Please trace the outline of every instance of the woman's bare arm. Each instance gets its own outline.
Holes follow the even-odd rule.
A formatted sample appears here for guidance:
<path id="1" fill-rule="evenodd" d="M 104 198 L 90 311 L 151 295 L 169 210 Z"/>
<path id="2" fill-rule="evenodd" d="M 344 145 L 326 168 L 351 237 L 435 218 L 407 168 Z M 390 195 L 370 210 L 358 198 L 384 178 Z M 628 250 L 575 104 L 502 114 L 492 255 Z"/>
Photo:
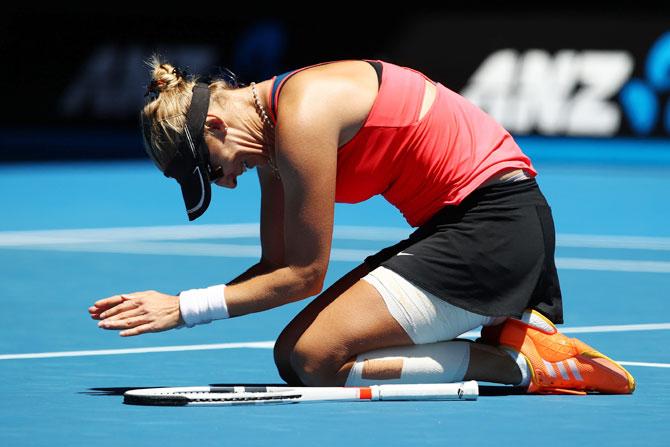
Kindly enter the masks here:
<path id="1" fill-rule="evenodd" d="M 263 246 L 261 261 L 230 282 L 224 290 L 229 316 L 236 316 L 262 311 L 315 295 L 322 290 L 330 255 L 333 228 L 338 139 L 342 125 L 332 101 L 334 93 L 331 85 L 319 85 L 314 84 L 301 88 L 283 90 L 276 136 L 276 159 L 281 175 L 281 189 L 266 178 L 265 203 L 262 213 L 261 237 Z M 119 295 L 97 301 L 89 310 L 93 319 L 105 319 L 99 324 L 106 329 L 124 330 L 120 334 L 126 336 L 169 329 L 180 323 L 180 310 L 179 297 L 166 295 L 153 290 L 125 295 Z"/>
<path id="2" fill-rule="evenodd" d="M 283 92 L 279 124 L 276 130 L 276 159 L 280 170 L 283 195 L 283 260 L 278 260 L 280 267 L 270 272 L 230 286 L 226 290 L 226 300 L 231 317 L 261 311 L 306 298 L 318 293 L 322 290 L 330 255 L 333 228 L 336 174 L 337 143 L 340 128 L 336 120 L 328 119 L 328 102 L 313 89 L 298 95 L 286 95 L 287 91 Z M 269 256 L 279 259 L 279 244 L 275 242 L 267 245 Z M 269 226 L 267 236 L 272 238 Z"/>
<path id="3" fill-rule="evenodd" d="M 280 179 L 276 178 L 270 168 L 265 166 L 260 166 L 257 168 L 261 192 L 260 235 L 262 250 L 261 263 L 268 266 L 275 267 L 280 267 L 285 265 L 284 239 L 284 196 L 283 185 Z"/>

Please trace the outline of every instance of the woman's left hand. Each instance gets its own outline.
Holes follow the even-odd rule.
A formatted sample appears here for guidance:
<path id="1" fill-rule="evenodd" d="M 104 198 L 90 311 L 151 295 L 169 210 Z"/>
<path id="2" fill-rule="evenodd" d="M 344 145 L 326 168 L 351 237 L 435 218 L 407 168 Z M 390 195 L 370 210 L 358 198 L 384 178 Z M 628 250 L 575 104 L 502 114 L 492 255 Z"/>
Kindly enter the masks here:
<path id="1" fill-rule="evenodd" d="M 181 319 L 179 303 L 179 297 L 167 295 L 154 291 L 145 291 L 129 294 L 123 294 L 114 296 L 97 301 L 88 310 L 92 318 L 101 320 L 98 326 L 104 329 L 121 330 L 120 336 L 133 336 L 150 332 L 158 332 L 171 329 L 183 323 Z"/>

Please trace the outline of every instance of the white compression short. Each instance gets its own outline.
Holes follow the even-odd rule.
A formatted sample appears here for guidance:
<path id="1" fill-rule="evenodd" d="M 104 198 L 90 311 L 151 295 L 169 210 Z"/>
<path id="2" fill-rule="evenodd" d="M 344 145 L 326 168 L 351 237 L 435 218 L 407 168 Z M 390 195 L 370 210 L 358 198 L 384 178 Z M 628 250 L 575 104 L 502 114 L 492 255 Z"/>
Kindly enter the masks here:
<path id="1" fill-rule="evenodd" d="M 498 324 L 506 319 L 503 317 L 490 317 L 477 314 L 450 304 L 407 280 L 393 271 L 382 266 L 380 266 L 362 278 L 376 288 L 383 298 L 389 311 L 395 319 L 403 328 L 415 344 L 424 344 L 451 340 L 466 332 L 479 327 Z"/>

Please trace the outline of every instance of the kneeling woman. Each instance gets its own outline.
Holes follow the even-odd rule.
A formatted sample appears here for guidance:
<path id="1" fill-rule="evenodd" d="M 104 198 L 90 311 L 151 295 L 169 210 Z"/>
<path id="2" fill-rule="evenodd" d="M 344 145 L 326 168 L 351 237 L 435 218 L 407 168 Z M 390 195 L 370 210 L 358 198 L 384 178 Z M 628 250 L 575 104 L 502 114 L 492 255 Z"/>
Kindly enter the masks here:
<path id="1" fill-rule="evenodd" d="M 234 189 L 237 176 L 256 166 L 261 187 L 261 260 L 228 284 L 185 291 L 174 297 L 150 290 L 98 300 L 89 310 L 102 328 L 119 330 L 129 336 L 259 312 L 319 294 L 281 333 L 273 350 L 280 376 L 292 385 L 358 385 L 376 383 L 433 383 L 474 379 L 523 386 L 530 392 L 633 392 L 635 381 L 624 368 L 580 341 L 563 336 L 553 325 L 562 322 L 561 292 L 554 262 L 554 227 L 550 209 L 534 178 L 538 173 L 507 131 L 481 110 L 451 90 L 415 70 L 380 60 L 343 60 L 308 66 L 244 88 L 221 81 L 205 83 L 190 79 L 173 66 L 153 58 L 149 100 L 141 112 L 146 150 L 161 171 L 180 183 L 190 221 L 199 217 L 210 203 L 210 183 Z M 414 231 L 408 238 L 369 257 L 326 290 L 322 291 L 330 256 L 335 202 L 359 203 L 379 193 L 400 210 Z M 484 326 L 483 335 L 478 343 L 454 339 L 464 332 Z"/>

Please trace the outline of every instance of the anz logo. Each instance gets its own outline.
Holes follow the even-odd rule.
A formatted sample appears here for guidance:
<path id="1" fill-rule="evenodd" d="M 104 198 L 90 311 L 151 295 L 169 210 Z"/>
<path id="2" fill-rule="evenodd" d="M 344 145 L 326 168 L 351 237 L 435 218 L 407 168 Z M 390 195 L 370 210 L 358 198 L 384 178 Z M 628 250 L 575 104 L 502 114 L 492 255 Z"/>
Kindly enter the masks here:
<path id="1" fill-rule="evenodd" d="M 640 135 L 649 135 L 660 125 L 665 134 L 670 134 L 670 98 L 667 94 L 670 90 L 670 32 L 667 32 L 654 43 L 649 51 L 645 62 L 644 79 L 636 78 L 629 80 L 620 93 L 620 99 L 622 107 L 634 132 Z M 661 101 L 665 99 L 665 105 Z"/>
<path id="2" fill-rule="evenodd" d="M 670 31 L 661 36 L 651 47 L 646 57 L 643 78 L 632 78 L 635 62 L 633 55 L 626 50 L 561 50 L 553 54 L 541 49 L 533 49 L 521 52 L 511 49 L 501 49 L 489 55 L 472 75 L 460 93 L 490 114 L 513 134 L 529 134 L 606 137 L 618 134 L 627 127 L 634 134 L 642 136 L 655 134 L 670 135 L 670 101 L 667 94 L 670 90 Z"/>

